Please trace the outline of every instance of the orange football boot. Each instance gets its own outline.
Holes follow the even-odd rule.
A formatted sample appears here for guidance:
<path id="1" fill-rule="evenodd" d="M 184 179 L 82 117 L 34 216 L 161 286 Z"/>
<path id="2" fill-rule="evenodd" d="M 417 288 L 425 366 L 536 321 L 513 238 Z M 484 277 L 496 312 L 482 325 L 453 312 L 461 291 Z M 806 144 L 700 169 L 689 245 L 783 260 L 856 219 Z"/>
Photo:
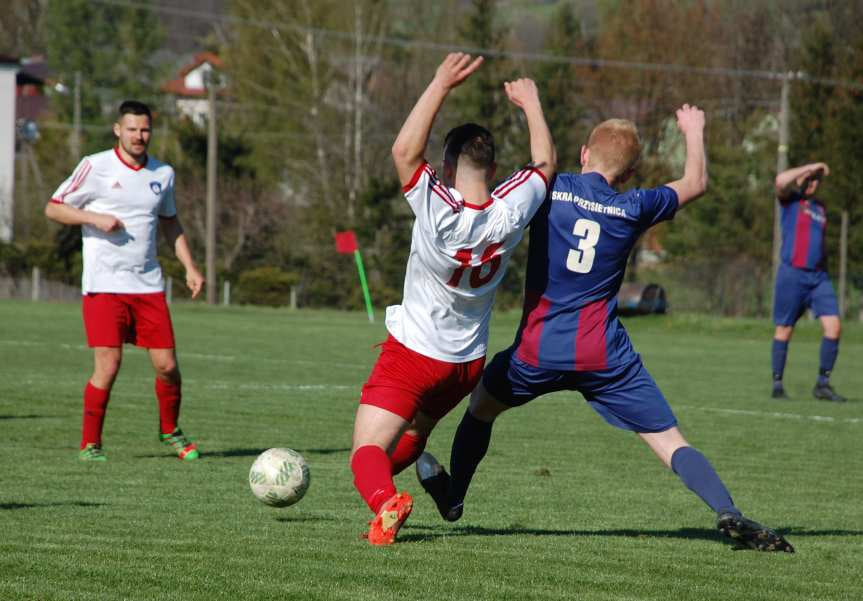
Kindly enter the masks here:
<path id="1" fill-rule="evenodd" d="M 385 502 L 373 520 L 369 522 L 370 526 L 369 531 L 365 536 L 371 545 L 389 545 L 395 542 L 396 534 L 412 511 L 413 500 L 409 493 L 403 492 L 393 496 Z"/>

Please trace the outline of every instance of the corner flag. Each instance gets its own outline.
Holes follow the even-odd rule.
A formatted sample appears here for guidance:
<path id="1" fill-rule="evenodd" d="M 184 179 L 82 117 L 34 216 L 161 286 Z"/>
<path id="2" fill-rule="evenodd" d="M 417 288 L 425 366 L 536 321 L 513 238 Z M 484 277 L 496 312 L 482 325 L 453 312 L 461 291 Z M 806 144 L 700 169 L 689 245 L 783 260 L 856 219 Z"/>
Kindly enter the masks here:
<path id="1" fill-rule="evenodd" d="M 335 237 L 336 249 L 339 254 L 353 254 L 355 259 L 360 279 L 369 321 L 374 323 L 374 315 L 363 264 L 355 232 L 351 230 L 340 232 L 336 232 Z"/>

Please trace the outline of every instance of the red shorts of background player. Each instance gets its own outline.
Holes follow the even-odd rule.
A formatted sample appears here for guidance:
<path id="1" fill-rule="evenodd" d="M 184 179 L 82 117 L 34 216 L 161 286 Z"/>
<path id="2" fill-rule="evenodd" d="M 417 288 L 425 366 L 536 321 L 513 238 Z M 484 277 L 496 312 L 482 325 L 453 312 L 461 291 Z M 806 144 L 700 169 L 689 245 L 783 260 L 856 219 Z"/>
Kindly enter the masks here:
<path id="1" fill-rule="evenodd" d="M 120 347 L 126 342 L 145 348 L 176 348 L 172 324 L 164 293 L 125 294 L 115 293 L 89 293 L 83 296 L 82 306 L 83 318 L 89 347 Z"/>
<path id="2" fill-rule="evenodd" d="M 418 410 L 434 419 L 442 418 L 473 390 L 479 381 L 485 361 L 485 357 L 462 363 L 453 363 L 437 360 L 410 350 L 390 335 L 382 345 L 381 353 L 368 380 L 363 387 L 360 403 L 379 407 L 396 414 L 410 423 Z"/>

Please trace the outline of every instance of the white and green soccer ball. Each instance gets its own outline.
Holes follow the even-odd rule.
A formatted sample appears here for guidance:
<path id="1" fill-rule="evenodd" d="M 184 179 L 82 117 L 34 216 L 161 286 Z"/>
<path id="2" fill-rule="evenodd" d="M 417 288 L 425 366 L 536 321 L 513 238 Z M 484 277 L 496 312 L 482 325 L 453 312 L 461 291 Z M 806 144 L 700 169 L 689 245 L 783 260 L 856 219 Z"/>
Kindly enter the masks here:
<path id="1" fill-rule="evenodd" d="M 274 507 L 284 507 L 292 505 L 302 499 L 310 484 L 310 474 L 308 465 L 302 455 L 296 451 L 286 448 L 271 448 L 259 455 L 254 462 L 249 473 L 249 481 L 252 492 L 261 502 Z"/>

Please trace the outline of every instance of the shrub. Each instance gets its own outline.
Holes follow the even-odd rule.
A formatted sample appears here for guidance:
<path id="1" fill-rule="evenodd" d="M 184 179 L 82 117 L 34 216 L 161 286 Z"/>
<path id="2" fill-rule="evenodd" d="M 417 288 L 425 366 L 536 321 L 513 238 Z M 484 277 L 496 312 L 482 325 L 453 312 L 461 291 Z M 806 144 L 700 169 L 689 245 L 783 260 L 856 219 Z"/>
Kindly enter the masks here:
<path id="1" fill-rule="evenodd" d="M 287 305 L 290 301 L 290 290 L 298 281 L 297 274 L 286 272 L 276 267 L 260 267 L 240 273 L 235 297 L 238 303 L 257 304 L 276 306 Z"/>

